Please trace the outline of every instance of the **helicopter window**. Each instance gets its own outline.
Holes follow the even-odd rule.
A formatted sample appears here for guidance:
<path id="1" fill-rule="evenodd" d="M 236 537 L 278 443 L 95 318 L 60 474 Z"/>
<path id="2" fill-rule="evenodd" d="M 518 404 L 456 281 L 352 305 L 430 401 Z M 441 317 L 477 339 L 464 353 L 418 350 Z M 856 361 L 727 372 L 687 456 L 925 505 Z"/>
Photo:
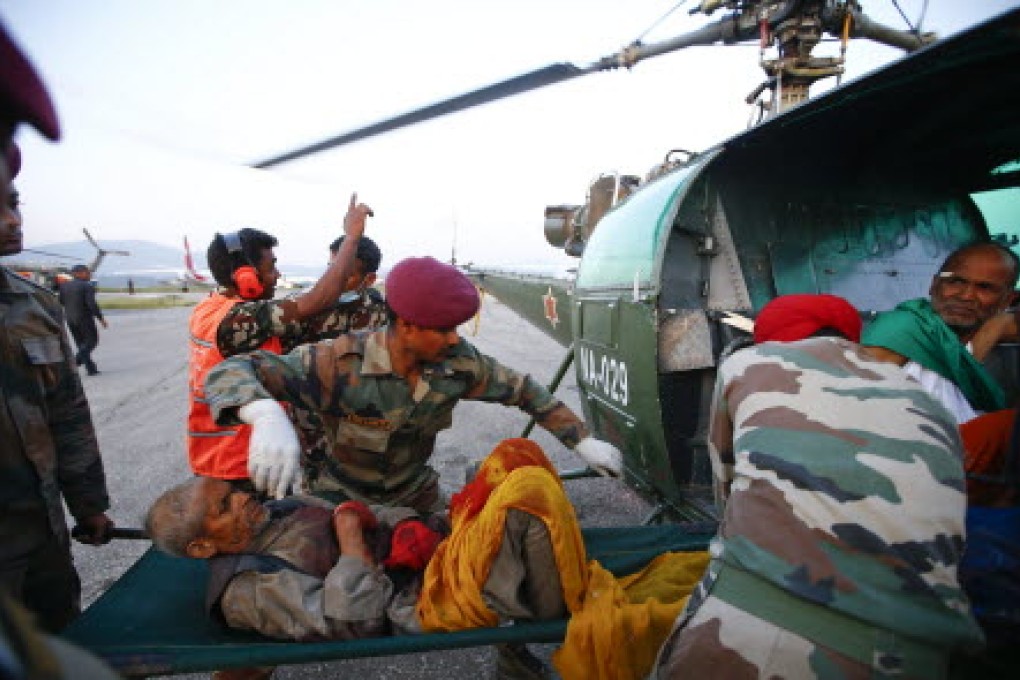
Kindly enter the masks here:
<path id="1" fill-rule="evenodd" d="M 700 167 L 696 165 L 663 176 L 630 197 L 602 219 L 586 247 L 585 256 L 580 265 L 577 282 L 579 288 L 651 286 L 653 269 L 662 233 L 670 227 L 678 195 L 682 194 L 693 171 Z"/>
<path id="2" fill-rule="evenodd" d="M 971 195 L 974 201 L 985 220 L 990 236 L 1008 246 L 1020 255 L 1020 191 L 1017 186 L 991 191 L 980 192 Z M 1011 172 L 1017 171 L 1020 167 L 1020 160 L 997 169 L 1013 166 Z"/>
<path id="3" fill-rule="evenodd" d="M 1015 172 L 1020 171 L 1020 158 L 1006 163 L 995 168 L 990 173 L 994 175 L 999 174 L 1009 174 Z"/>

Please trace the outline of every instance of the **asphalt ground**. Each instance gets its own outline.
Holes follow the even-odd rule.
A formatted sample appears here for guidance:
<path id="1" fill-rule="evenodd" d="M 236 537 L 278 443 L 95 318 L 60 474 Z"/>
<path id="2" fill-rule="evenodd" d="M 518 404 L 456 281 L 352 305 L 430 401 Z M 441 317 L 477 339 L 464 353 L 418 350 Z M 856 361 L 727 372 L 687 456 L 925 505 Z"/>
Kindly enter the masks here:
<path id="1" fill-rule="evenodd" d="M 110 328 L 100 330 L 100 345 L 93 355 L 101 375 L 83 378 L 103 456 L 112 505 L 109 514 L 119 526 L 138 527 L 148 506 L 164 490 L 190 476 L 185 453 L 187 322 L 189 307 L 142 310 L 110 310 L 106 315 Z M 280 679 L 354 677 L 365 680 L 404 678 L 442 679 L 491 677 L 494 667 L 495 652 L 485 647 L 459 650 L 293 666 L 278 669 L 275 677 Z M 456 408 L 453 427 L 440 435 L 432 464 L 440 474 L 443 489 L 451 494 L 461 487 L 468 464 L 484 457 L 500 440 L 521 435 L 529 417 L 519 410 L 498 405 L 463 401 Z M 567 350 L 491 297 L 486 297 L 476 331 L 472 322 L 460 328 L 464 336 L 484 352 L 548 385 Z M 623 526 L 638 524 L 651 508 L 619 481 L 598 478 L 566 481 L 565 485 L 583 526 Z M 83 604 L 87 605 L 101 595 L 148 547 L 148 541 L 118 540 L 98 548 L 75 544 L 74 555 L 83 583 Z M 561 471 L 578 468 L 582 461 L 538 426 L 531 434 Z M 577 388 L 571 369 L 556 394 L 580 414 Z M 547 660 L 555 645 L 537 645 L 532 648 Z M 180 677 L 207 678 L 207 673 Z"/>

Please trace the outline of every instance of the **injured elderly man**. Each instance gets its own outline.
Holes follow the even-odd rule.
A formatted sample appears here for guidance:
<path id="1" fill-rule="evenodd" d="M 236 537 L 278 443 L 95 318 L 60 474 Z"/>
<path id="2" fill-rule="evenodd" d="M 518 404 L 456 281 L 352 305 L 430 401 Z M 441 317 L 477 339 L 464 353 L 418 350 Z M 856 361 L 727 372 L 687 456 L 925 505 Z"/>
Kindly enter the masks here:
<path id="1" fill-rule="evenodd" d="M 705 553 L 668 553 L 651 562 L 640 574 L 618 580 L 587 557 L 577 520 L 554 467 L 537 444 L 525 438 L 502 441 L 482 463 L 475 477 L 451 500 L 449 525 L 443 515 L 422 515 L 406 508 L 371 506 L 349 501 L 334 508 L 318 499 L 297 496 L 263 504 L 219 479 L 195 478 L 164 493 L 149 511 L 145 524 L 157 547 L 173 555 L 210 560 L 210 576 L 206 600 L 211 614 L 233 628 L 254 630 L 275 638 L 298 640 L 343 639 L 429 631 L 449 631 L 497 625 L 508 620 L 541 620 L 573 615 L 565 645 L 553 658 L 562 677 L 584 677 L 593 664 L 618 666 L 621 678 L 640 677 L 650 669 L 654 656 L 708 561 Z M 627 590 L 639 580 L 640 598 Z"/>

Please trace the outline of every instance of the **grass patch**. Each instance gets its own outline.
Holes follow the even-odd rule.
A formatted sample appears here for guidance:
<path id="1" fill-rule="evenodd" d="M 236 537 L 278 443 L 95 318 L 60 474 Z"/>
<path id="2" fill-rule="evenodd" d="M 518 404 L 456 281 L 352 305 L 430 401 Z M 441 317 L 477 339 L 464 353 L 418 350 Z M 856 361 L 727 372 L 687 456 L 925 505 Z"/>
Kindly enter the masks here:
<path id="1" fill-rule="evenodd" d="M 192 297 L 172 293 L 170 294 L 149 296 L 127 295 L 112 297 L 105 296 L 100 300 L 100 304 L 103 309 L 143 309 L 194 306 L 198 301 Z"/>

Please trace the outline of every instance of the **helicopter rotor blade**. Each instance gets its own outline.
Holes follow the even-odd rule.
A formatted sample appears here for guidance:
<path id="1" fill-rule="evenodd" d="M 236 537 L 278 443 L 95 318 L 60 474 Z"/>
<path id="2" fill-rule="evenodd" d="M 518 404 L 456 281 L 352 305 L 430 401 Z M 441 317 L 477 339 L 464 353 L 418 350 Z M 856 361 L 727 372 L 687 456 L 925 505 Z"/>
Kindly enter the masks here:
<path id="1" fill-rule="evenodd" d="M 694 46 L 705 46 L 718 43 L 733 44 L 758 37 L 762 19 L 757 12 L 737 12 L 670 39 L 647 45 L 636 42 L 613 54 L 581 67 L 568 63 L 557 63 L 381 121 L 254 163 L 252 168 L 265 169 L 323 151 L 501 99 L 514 96 L 588 74 L 622 67 L 629 68 L 642 60 Z M 864 14 L 850 8 L 851 35 L 870 39 L 910 51 L 935 39 L 931 34 L 917 35 L 893 29 L 874 22 Z M 828 30 L 836 33 L 847 16 L 847 8 L 827 5 L 823 20 Z M 781 3 L 767 19 L 771 24 L 785 18 L 797 7 L 796 3 Z"/>
<path id="2" fill-rule="evenodd" d="M 22 252 L 45 255 L 46 256 L 78 261 L 82 258 L 72 256 L 44 251 L 35 249 L 23 248 Z"/>
<path id="3" fill-rule="evenodd" d="M 640 60 L 696 45 L 709 45 L 718 41 L 735 42 L 756 35 L 754 23 L 749 28 L 738 24 L 737 19 L 731 16 L 708 24 L 696 30 L 666 41 L 647 46 L 635 44 L 583 67 L 568 63 L 557 63 L 381 121 L 347 132 L 325 140 L 254 163 L 252 167 L 260 169 L 268 168 L 316 153 L 494 101 L 524 93 L 592 73 L 623 67 L 630 67 Z"/>
<path id="4" fill-rule="evenodd" d="M 112 255 L 129 256 L 131 252 L 122 250 L 105 250 L 104 253 Z"/>
<path id="5" fill-rule="evenodd" d="M 267 168 L 325 150 L 426 121 L 452 113 L 561 82 L 591 72 L 592 67 L 582 68 L 566 62 L 551 65 L 463 94 L 381 121 L 362 127 L 310 145 L 255 163 L 253 167 L 261 169 Z"/>
<path id="6" fill-rule="evenodd" d="M 98 250 L 101 248 L 88 231 L 87 228 L 83 228 L 83 232 L 89 242 Z"/>

